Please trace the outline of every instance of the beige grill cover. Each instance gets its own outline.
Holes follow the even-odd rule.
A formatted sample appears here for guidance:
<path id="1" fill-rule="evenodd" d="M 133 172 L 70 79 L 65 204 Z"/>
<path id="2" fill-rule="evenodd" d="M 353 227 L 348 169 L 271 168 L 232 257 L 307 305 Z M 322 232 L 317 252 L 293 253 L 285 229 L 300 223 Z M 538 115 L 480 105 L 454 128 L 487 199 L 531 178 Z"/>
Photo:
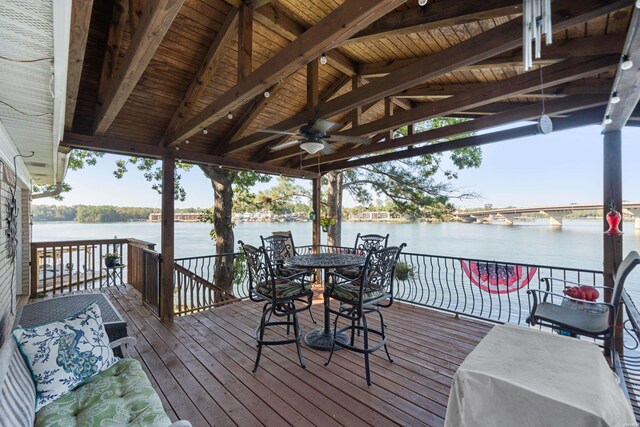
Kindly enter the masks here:
<path id="1" fill-rule="evenodd" d="M 494 327 L 464 361 L 455 374 L 449 399 L 445 422 L 447 427 L 492 426 L 635 426 L 635 419 L 630 405 L 619 386 L 600 349 L 593 343 L 527 328 L 505 325 Z"/>

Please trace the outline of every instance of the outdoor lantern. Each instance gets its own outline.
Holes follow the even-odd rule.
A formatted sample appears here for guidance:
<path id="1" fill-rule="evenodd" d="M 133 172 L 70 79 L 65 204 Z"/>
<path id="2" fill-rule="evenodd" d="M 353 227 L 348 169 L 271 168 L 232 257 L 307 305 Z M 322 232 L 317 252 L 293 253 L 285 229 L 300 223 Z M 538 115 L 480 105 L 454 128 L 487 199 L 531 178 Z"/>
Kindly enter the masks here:
<path id="1" fill-rule="evenodd" d="M 604 233 L 613 236 L 623 235 L 622 231 L 618 228 L 621 221 L 621 214 L 612 207 L 609 212 L 606 216 L 606 220 L 610 228 Z"/>

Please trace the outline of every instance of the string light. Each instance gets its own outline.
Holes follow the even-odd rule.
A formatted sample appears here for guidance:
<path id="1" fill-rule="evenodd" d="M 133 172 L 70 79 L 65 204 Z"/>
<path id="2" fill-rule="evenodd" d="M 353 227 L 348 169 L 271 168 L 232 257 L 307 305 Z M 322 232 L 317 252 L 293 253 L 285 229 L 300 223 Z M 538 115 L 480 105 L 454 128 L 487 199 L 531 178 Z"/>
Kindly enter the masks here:
<path id="1" fill-rule="evenodd" d="M 264 97 L 267 98 L 269 98 L 270 94 L 269 91 L 265 91 L 264 93 Z"/>
<path id="2" fill-rule="evenodd" d="M 604 125 L 607 125 L 612 123 L 612 120 L 608 114 L 606 117 L 605 115 L 605 118 L 603 122 Z"/>
<path id="3" fill-rule="evenodd" d="M 204 128 L 202 132 L 203 132 L 204 135 L 208 134 L 208 129 L 206 128 Z"/>
<path id="4" fill-rule="evenodd" d="M 621 69 L 624 70 L 628 70 L 633 67 L 633 63 L 631 59 L 627 56 L 629 55 L 623 55 L 622 59 L 623 61 L 621 65 Z"/>
<path id="5" fill-rule="evenodd" d="M 320 58 L 320 63 L 323 65 L 327 64 L 328 59 L 326 53 L 322 53 L 321 57 Z"/>
<path id="6" fill-rule="evenodd" d="M 177 146 L 175 147 L 176 151 L 179 151 L 180 147 L 179 149 L 179 146 Z"/>
<path id="7" fill-rule="evenodd" d="M 428 2 L 428 0 L 419 0 L 418 2 L 419 6 L 426 6 Z"/>
<path id="8" fill-rule="evenodd" d="M 191 142 L 189 140 L 185 140 L 185 144 L 189 144 Z"/>
<path id="9" fill-rule="evenodd" d="M 620 96 L 618 96 L 617 92 L 613 92 L 612 94 L 611 101 L 612 104 L 616 104 L 620 102 L 621 100 Z"/>
<path id="10" fill-rule="evenodd" d="M 233 119 L 233 115 L 232 112 L 228 112 L 227 117 L 229 120 Z"/>

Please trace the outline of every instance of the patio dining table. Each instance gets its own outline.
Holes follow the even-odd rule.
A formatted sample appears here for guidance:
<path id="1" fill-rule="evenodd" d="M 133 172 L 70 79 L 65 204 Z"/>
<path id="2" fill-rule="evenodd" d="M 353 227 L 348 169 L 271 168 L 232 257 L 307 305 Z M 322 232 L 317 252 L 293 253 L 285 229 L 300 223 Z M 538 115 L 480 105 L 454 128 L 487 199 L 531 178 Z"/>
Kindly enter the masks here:
<path id="1" fill-rule="evenodd" d="M 288 258 L 286 262 L 289 266 L 296 268 L 309 269 L 323 269 L 324 275 L 325 290 L 327 285 L 328 271 L 334 269 L 358 266 L 363 266 L 367 257 L 359 255 L 344 253 L 323 253 L 319 254 L 312 254 L 298 255 Z M 325 293 L 324 298 L 324 327 L 312 330 L 305 335 L 305 343 L 311 347 L 322 350 L 331 350 L 333 343 L 333 334 L 330 328 L 330 299 Z M 345 333 L 336 334 L 336 340 L 343 343 L 349 343 L 349 336 Z"/>

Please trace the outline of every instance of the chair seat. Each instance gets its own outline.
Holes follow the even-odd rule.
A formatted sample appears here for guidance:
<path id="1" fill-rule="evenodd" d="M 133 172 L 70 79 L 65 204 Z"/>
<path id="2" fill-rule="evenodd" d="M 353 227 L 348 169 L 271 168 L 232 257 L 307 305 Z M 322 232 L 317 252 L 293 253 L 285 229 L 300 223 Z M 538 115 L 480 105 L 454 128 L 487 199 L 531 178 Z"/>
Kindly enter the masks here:
<path id="1" fill-rule="evenodd" d="M 339 284 L 335 285 L 329 295 L 330 296 L 347 302 L 356 303 L 360 302 L 359 299 L 359 294 L 360 284 L 357 282 L 348 282 L 350 283 Z M 365 287 L 363 291 L 363 298 L 362 302 L 368 302 L 379 298 L 385 295 L 384 289 L 369 289 Z"/>
<path id="2" fill-rule="evenodd" d="M 594 335 L 602 335 L 608 332 L 609 326 L 609 310 L 599 312 L 592 310 L 587 310 L 570 308 L 551 303 L 543 302 L 538 305 L 536 311 L 532 314 L 537 318 L 564 327 L 569 330 L 574 330 Z"/>
<path id="3" fill-rule="evenodd" d="M 341 275 L 351 279 L 357 278 L 361 273 L 362 271 L 362 267 L 356 266 L 352 266 L 354 267 L 348 267 L 337 269 L 336 272 Z"/>
<path id="4" fill-rule="evenodd" d="M 277 279 L 275 283 L 276 285 L 276 292 L 275 299 L 289 299 L 303 296 L 307 294 L 310 288 L 310 284 L 307 284 L 303 287 L 299 281 L 283 279 Z M 256 292 L 271 299 L 275 298 L 272 294 L 273 289 L 270 282 L 262 282 L 256 288 Z"/>

